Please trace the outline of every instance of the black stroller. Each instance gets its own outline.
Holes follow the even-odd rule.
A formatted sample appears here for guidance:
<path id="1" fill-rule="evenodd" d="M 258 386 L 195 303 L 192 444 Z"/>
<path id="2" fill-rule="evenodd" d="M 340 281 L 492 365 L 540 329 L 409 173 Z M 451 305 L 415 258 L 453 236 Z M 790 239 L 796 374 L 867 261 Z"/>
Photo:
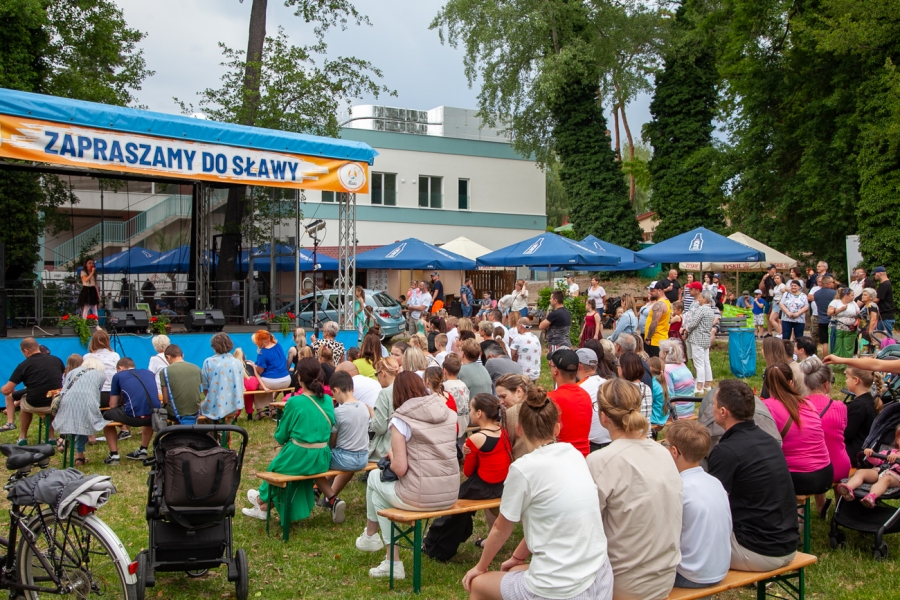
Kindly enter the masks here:
<path id="1" fill-rule="evenodd" d="M 601 308 L 602 313 L 603 327 L 606 329 L 612 329 L 615 321 L 615 314 L 617 310 L 622 304 L 621 297 L 612 297 L 607 300 L 605 307 Z"/>
<path id="2" fill-rule="evenodd" d="M 236 583 L 237 600 L 247 600 L 249 592 L 248 556 L 243 548 L 233 551 L 232 518 L 235 512 L 235 496 L 239 485 L 243 459 L 249 436 L 244 429 L 231 425 L 176 425 L 161 429 L 153 441 L 154 457 L 144 462 L 152 467 L 148 479 L 149 491 L 146 512 L 149 528 L 149 545 L 137 558 L 137 600 L 144 600 L 146 587 L 155 586 L 155 572 L 185 571 L 190 577 L 198 577 L 223 564 L 228 568 L 227 580 Z M 235 442 L 240 438 L 240 448 L 236 451 L 220 446 L 215 436 L 229 434 Z"/>
<path id="3" fill-rule="evenodd" d="M 870 492 L 870 484 L 864 484 L 854 490 L 855 501 L 846 502 L 838 494 L 835 509 L 831 522 L 829 541 L 832 548 L 845 544 L 846 537 L 841 527 L 861 532 L 874 534 L 873 554 L 875 559 L 885 559 L 888 555 L 888 545 L 883 539 L 884 535 L 900 532 L 900 508 L 889 505 L 882 501 L 900 499 L 900 488 L 891 488 L 879 498 L 876 506 L 870 509 L 863 506 L 860 501 Z M 900 425 L 900 401 L 886 404 L 874 421 L 870 432 L 864 444 L 864 448 L 872 448 L 878 453 L 877 457 L 884 459 L 892 446 L 897 426 Z M 864 456 L 861 452 L 856 458 L 857 468 L 872 468 L 871 464 L 867 463 Z"/>

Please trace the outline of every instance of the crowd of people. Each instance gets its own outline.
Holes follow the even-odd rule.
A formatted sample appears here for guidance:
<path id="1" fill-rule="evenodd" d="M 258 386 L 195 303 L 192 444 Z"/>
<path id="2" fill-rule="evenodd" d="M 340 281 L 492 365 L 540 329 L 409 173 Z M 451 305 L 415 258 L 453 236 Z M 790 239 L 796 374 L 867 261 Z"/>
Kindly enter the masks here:
<path id="1" fill-rule="evenodd" d="M 65 364 L 27 337 L 19 344 L 25 359 L 0 391 L 7 397 L 7 430 L 13 430 L 16 406 L 20 409 L 20 444 L 24 444 L 32 415 L 55 411 L 54 433 L 74 437 L 78 465 L 85 464 L 84 446 L 101 430 L 109 448 L 106 464 L 119 462 L 117 442 L 139 427 L 142 444 L 126 458 L 146 459 L 151 436 L 150 413 L 163 406 L 174 423 L 233 422 L 244 411 L 249 418 L 263 418 L 277 390 L 290 390 L 273 436 L 279 447 L 266 470 L 307 477 L 338 469 L 342 475 L 305 480 L 288 499 L 284 489 L 264 484 L 247 492 L 246 517 L 264 520 L 272 504 L 284 521 L 307 519 L 317 506 L 329 511 L 335 524 L 344 522 L 349 506 L 339 496 L 356 472 L 372 461 L 379 466 L 366 477 L 366 526 L 354 543 L 360 551 L 379 552 L 390 544 L 391 523 L 378 512 L 389 507 L 415 511 L 444 510 L 461 499 L 501 498 L 500 509 L 485 511 L 485 529 L 473 535 L 482 557 L 461 582 L 472 598 L 665 598 L 673 587 L 703 588 L 721 582 L 728 570 L 769 571 L 790 564 L 798 546 L 799 518 L 796 495 L 813 495 L 820 515 L 828 513 L 831 487 L 849 501 L 859 484 L 874 484 L 863 504 L 870 507 L 887 488 L 900 487 L 899 446 L 884 469 L 862 469 L 845 483 L 856 455 L 875 452 L 862 446 L 881 406 L 875 370 L 900 372 L 893 362 L 831 354 L 820 360 L 817 342 L 804 334 L 804 306 L 818 305 L 817 334 L 857 306 L 889 332 L 892 325 L 890 282 L 878 268 L 879 291 L 857 278 L 859 297 L 839 292 L 825 264 L 814 281 L 792 278 L 787 287 L 770 271 L 772 286 L 741 297 L 745 305 L 762 307 L 767 331 L 776 319 L 783 333 L 763 339 L 764 385 L 758 397 L 744 381 L 725 379 L 715 384 L 708 354 L 727 294 L 717 275 L 680 285 L 676 271 L 650 285 L 644 311 L 625 294 L 611 334 L 604 339 L 602 313 L 608 296 L 596 277 L 587 291 L 587 310 L 576 350 L 565 294 L 581 295 L 576 283 L 550 294 L 550 312 L 533 320 L 545 337 L 552 391 L 538 385 L 544 352 L 527 311 L 527 288 L 519 281 L 506 310 L 466 298 L 470 316 L 454 317 L 428 308 L 445 299 L 437 272 L 431 289 L 419 283 L 408 292 L 410 339 L 384 347 L 377 324 L 363 320 L 356 348 L 339 343 L 336 323 L 327 323 L 320 340 L 299 329 L 287 354 L 267 330 L 253 334 L 256 357 L 246 357 L 225 332 L 211 336 L 211 353 L 198 368 L 165 335 L 152 338 L 155 354 L 144 369 L 113 351 L 104 330 L 94 332 L 87 355 L 71 355 Z M 424 553 L 448 561 L 473 534 L 472 514 L 436 519 L 424 540 Z M 406 576 L 398 547 L 368 572 L 371 577 Z M 832 399 L 832 364 L 846 364 L 847 387 L 855 397 L 847 404 Z M 515 529 L 522 522 L 523 537 L 497 572 L 489 568 Z M 765 312 L 777 293 L 779 312 Z"/>

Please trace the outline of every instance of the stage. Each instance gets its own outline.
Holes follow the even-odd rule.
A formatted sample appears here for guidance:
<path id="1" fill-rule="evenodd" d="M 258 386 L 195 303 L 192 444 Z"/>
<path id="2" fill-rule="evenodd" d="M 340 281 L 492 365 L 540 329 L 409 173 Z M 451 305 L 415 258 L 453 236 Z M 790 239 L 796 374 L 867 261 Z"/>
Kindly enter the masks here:
<path id="1" fill-rule="evenodd" d="M 152 334 L 119 334 L 114 342 L 113 350 L 122 356 L 132 358 L 138 368 L 147 368 L 150 357 L 156 354 L 151 343 Z M 210 343 L 213 333 L 185 333 L 170 333 L 171 343 L 178 345 L 183 351 L 185 361 L 201 366 L 204 360 L 213 354 Z M 6 383 L 17 365 L 25 359 L 19 348 L 21 339 L 30 335 L 30 329 L 17 329 L 9 331 L 18 337 L 0 338 L 0 382 Z M 88 351 L 87 347 L 82 345 L 78 336 L 57 336 L 42 334 L 40 330 L 34 329 L 34 336 L 38 343 L 47 346 L 53 355 L 61 359 L 64 363 L 71 354 L 85 355 Z M 242 348 L 248 360 L 254 360 L 258 352 L 250 337 L 261 327 L 247 326 L 227 326 L 223 329 L 231 338 L 236 348 Z M 347 349 L 358 345 L 357 331 L 353 330 L 340 331 L 337 338 Z M 289 349 L 294 346 L 293 333 L 283 336 L 280 331 L 271 333 L 287 355 Z M 307 342 L 312 334 L 307 330 Z"/>

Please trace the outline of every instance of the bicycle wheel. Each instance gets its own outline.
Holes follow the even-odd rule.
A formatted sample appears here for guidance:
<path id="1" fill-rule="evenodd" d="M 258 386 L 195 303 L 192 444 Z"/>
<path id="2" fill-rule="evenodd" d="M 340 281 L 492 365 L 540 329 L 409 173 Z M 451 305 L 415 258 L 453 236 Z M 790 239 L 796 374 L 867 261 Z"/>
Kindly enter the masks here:
<path id="1" fill-rule="evenodd" d="M 36 515 L 28 525 L 35 535 L 35 546 L 61 574 L 61 583 L 71 585 L 71 591 L 62 597 L 83 599 L 92 598 L 119 598 L 129 600 L 133 598 L 133 586 L 127 583 L 128 564 L 119 560 L 114 549 L 119 543 L 118 539 L 108 539 L 106 533 L 92 524 L 90 519 L 83 519 L 74 515 L 59 524 L 50 510 L 43 514 L 46 530 L 40 526 L 40 516 Z M 18 543 L 17 556 L 20 581 L 24 584 L 55 588 L 52 578 L 43 566 L 32 548 L 23 539 Z M 60 596 L 51 592 L 23 591 L 26 600 L 38 600 L 42 598 L 55 598 Z"/>

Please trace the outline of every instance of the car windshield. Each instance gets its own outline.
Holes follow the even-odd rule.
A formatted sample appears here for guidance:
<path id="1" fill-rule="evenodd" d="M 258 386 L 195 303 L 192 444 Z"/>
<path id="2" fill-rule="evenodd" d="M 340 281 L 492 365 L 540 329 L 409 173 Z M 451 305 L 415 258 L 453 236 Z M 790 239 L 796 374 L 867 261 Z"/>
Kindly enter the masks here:
<path id="1" fill-rule="evenodd" d="M 398 302 L 388 294 L 383 292 L 377 292 L 373 294 L 373 295 L 377 305 L 381 307 L 392 307 L 399 306 Z"/>

